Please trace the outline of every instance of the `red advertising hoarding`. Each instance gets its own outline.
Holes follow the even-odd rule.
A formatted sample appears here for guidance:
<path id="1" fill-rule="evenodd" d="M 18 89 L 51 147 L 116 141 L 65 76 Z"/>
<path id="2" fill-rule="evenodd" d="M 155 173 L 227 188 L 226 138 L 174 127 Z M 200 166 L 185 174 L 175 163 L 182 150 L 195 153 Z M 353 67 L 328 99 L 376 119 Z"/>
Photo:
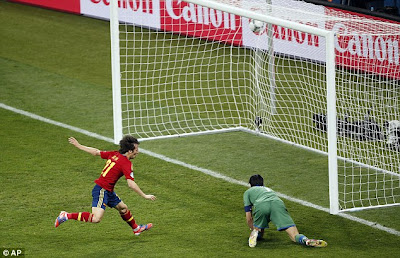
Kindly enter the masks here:
<path id="1" fill-rule="evenodd" d="M 259 47 L 253 42 L 264 42 L 266 35 L 255 35 L 248 29 L 248 19 L 224 12 L 211 9 L 179 0 L 119 0 L 119 8 L 130 16 L 128 22 L 153 28 L 211 40 L 221 41 L 230 44 L 249 47 Z M 391 33 L 383 33 L 377 26 L 366 26 L 360 31 L 361 23 L 356 22 L 363 20 L 375 20 L 396 23 L 387 20 L 370 16 L 322 6 L 314 6 L 314 12 L 344 19 L 333 19 L 324 23 L 310 24 L 313 26 L 336 31 L 339 36 L 335 41 L 336 55 L 336 63 L 341 66 L 374 74 L 383 75 L 400 80 L 400 31 L 395 31 Z M 324 39 L 285 28 L 274 26 L 274 51 L 281 53 L 324 62 L 326 58 L 324 52 Z M 109 0 L 12 0 L 15 2 L 33 5 L 105 19 L 109 19 Z M 135 11 L 135 15 L 128 14 Z M 265 43 L 261 47 L 266 47 Z M 398 30 L 397 26 L 393 26 Z"/>
<path id="2" fill-rule="evenodd" d="M 235 15 L 201 6 L 181 1 L 166 0 L 164 1 L 160 1 L 161 29 L 166 31 L 177 32 L 188 35 L 210 40 L 215 40 L 237 45 L 242 45 L 241 17 Z"/>
<path id="3" fill-rule="evenodd" d="M 11 2 L 15 2 L 32 5 L 43 7 L 56 10 L 73 13 L 80 14 L 80 4 L 81 0 L 11 0 Z"/>

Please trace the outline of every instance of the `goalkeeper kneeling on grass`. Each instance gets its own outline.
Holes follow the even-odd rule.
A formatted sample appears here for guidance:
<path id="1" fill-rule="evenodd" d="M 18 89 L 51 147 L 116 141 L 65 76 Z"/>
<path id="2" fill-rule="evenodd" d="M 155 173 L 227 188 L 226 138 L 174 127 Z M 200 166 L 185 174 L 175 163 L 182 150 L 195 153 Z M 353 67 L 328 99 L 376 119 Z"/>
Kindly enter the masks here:
<path id="1" fill-rule="evenodd" d="M 278 231 L 286 231 L 292 241 L 310 247 L 324 247 L 328 245 L 326 241 L 314 239 L 309 239 L 302 234 L 299 234 L 297 227 L 289 214 L 283 202 L 274 191 L 264 186 L 264 181 L 262 176 L 257 174 L 250 177 L 249 182 L 251 187 L 244 193 L 244 207 L 246 214 L 247 225 L 250 227 L 251 233 L 248 241 L 250 247 L 255 247 L 257 243 L 257 240 L 262 238 L 264 233 L 264 229 L 268 227 L 269 221 L 276 225 Z"/>

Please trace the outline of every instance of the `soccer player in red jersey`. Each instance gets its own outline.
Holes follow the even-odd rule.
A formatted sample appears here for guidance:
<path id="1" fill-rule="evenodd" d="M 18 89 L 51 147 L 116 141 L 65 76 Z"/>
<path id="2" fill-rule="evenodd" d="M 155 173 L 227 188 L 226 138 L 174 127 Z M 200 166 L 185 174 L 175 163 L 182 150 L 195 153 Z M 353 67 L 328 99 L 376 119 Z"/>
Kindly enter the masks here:
<path id="1" fill-rule="evenodd" d="M 118 210 L 123 220 L 127 222 L 131 227 L 135 235 L 138 235 L 142 232 L 151 228 L 153 224 L 137 225 L 130 211 L 125 203 L 118 197 L 114 191 L 114 187 L 120 177 L 125 176 L 129 187 L 139 195 L 145 199 L 154 201 L 157 198 L 153 195 L 145 194 L 134 181 L 133 167 L 130 160 L 134 159 L 139 153 L 138 140 L 130 135 L 126 135 L 119 143 L 120 147 L 119 151 L 101 151 L 95 148 L 82 145 L 73 137 L 69 137 L 69 142 L 77 148 L 95 156 L 99 156 L 103 159 L 107 160 L 100 176 L 95 182 L 96 183 L 92 191 L 92 212 L 86 212 L 68 213 L 62 210 L 55 221 L 55 227 L 57 227 L 62 223 L 70 219 L 87 222 L 96 223 L 100 222 L 104 214 L 106 206 L 114 208 Z"/>

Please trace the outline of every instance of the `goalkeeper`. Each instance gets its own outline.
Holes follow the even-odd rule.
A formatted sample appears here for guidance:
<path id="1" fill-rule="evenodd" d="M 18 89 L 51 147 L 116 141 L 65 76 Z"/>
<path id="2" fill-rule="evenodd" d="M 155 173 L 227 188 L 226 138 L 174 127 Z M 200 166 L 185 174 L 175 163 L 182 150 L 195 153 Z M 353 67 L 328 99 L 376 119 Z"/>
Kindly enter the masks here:
<path id="1" fill-rule="evenodd" d="M 264 186 L 264 181 L 262 176 L 257 174 L 250 177 L 249 182 L 251 187 L 244 193 L 244 207 L 246 214 L 247 223 L 252 231 L 249 238 L 249 247 L 255 247 L 257 243 L 257 238 L 262 238 L 265 228 L 268 228 L 269 221 L 276 225 L 278 231 L 286 231 L 292 241 L 306 246 L 315 247 L 324 247 L 328 245 L 324 240 L 309 239 L 302 234 L 299 234 L 298 230 L 287 210 L 282 200 L 278 197 L 274 191 Z"/>

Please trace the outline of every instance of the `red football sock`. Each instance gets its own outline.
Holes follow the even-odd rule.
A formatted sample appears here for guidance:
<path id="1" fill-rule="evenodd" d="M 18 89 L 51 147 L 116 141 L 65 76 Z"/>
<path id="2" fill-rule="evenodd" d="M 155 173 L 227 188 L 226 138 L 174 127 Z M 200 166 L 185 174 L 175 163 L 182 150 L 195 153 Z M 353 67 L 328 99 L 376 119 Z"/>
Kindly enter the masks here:
<path id="1" fill-rule="evenodd" d="M 93 214 L 92 214 L 89 212 L 80 212 L 76 213 L 67 213 L 68 220 L 69 219 L 71 219 L 81 221 L 88 222 L 92 222 L 92 220 Z"/>
<path id="2" fill-rule="evenodd" d="M 133 229 L 137 228 L 138 226 L 135 221 L 135 220 L 132 215 L 129 209 L 125 214 L 121 214 L 121 218 L 129 224 L 132 228 Z"/>

